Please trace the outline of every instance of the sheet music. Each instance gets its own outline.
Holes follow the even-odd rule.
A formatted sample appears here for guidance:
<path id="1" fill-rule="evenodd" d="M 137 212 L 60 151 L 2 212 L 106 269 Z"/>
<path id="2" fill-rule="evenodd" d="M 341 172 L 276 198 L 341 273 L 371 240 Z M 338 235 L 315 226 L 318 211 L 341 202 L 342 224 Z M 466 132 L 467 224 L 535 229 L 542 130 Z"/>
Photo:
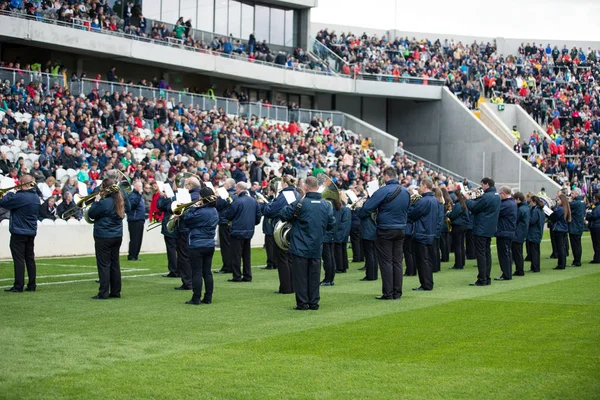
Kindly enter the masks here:
<path id="1" fill-rule="evenodd" d="M 78 182 L 78 191 L 80 196 L 87 196 L 88 194 L 88 192 L 86 184 L 82 182 Z"/>
<path id="2" fill-rule="evenodd" d="M 164 193 L 164 183 L 159 181 L 156 181 L 157 187 L 158 187 L 159 193 Z"/>
<path id="3" fill-rule="evenodd" d="M 176 196 L 176 200 L 181 203 L 187 203 L 191 202 L 191 196 L 188 189 L 178 189 Z"/>
<path id="4" fill-rule="evenodd" d="M 346 194 L 352 204 L 356 203 L 358 200 L 358 198 L 354 191 L 350 190 L 346 190 Z"/>
<path id="5" fill-rule="evenodd" d="M 370 198 L 379 188 L 379 185 L 377 181 L 371 181 L 367 183 L 367 192 Z"/>
<path id="6" fill-rule="evenodd" d="M 296 198 L 293 192 L 291 191 L 284 191 L 282 192 L 288 204 L 291 204 L 296 201 Z"/>
<path id="7" fill-rule="evenodd" d="M 216 191 L 219 196 L 224 200 L 225 200 L 229 198 L 229 194 L 225 188 L 221 187 L 219 187 Z"/>
<path id="8" fill-rule="evenodd" d="M 167 196 L 169 198 L 171 198 L 175 196 L 175 195 L 170 185 L 169 185 L 165 183 L 163 186 L 164 192 Z"/>
<path id="9" fill-rule="evenodd" d="M 208 181 L 203 183 L 205 184 L 205 186 L 213 190 L 214 192 L 214 187 L 212 183 Z"/>

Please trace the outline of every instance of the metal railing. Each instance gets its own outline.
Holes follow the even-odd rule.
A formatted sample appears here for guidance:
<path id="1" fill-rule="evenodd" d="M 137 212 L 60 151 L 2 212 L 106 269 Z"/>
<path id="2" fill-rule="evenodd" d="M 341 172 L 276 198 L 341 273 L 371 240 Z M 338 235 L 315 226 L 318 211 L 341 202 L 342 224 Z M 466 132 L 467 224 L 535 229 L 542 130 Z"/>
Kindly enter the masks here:
<path id="1" fill-rule="evenodd" d="M 62 87 L 64 87 L 65 80 L 63 75 L 55 75 L 47 73 L 4 68 L 0 68 L 0 81 L 5 82 L 3 81 L 9 80 L 13 84 L 22 79 L 25 85 L 29 85 L 31 82 L 44 84 L 49 88 L 55 84 L 55 83 Z"/>
<path id="2" fill-rule="evenodd" d="M 448 170 L 417 155 L 406 150 L 404 150 L 404 154 L 408 160 L 416 163 L 418 162 L 423 163 L 424 167 L 435 172 L 442 173 L 448 177 L 450 176 L 456 178 L 461 181 L 464 181 L 465 177 Z M 469 180 L 469 183 L 475 187 L 480 187 L 480 185 L 475 182 Z"/>

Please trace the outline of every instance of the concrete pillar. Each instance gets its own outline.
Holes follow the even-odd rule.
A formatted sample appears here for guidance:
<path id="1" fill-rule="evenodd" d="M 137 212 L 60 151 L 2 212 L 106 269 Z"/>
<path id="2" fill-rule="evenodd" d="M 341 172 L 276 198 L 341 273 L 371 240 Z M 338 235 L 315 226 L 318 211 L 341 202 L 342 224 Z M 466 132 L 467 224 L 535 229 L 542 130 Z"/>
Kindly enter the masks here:
<path id="1" fill-rule="evenodd" d="M 76 71 L 77 76 L 82 76 L 80 75 L 84 72 L 83 69 L 83 59 L 78 57 L 76 61 Z"/>
<path id="2" fill-rule="evenodd" d="M 310 22 L 311 14 L 311 8 L 306 9 L 298 10 L 299 18 L 298 17 L 299 26 L 297 30 L 298 34 L 298 46 L 308 51 L 310 46 L 309 38 L 314 35 L 311 31 L 311 20 Z"/>

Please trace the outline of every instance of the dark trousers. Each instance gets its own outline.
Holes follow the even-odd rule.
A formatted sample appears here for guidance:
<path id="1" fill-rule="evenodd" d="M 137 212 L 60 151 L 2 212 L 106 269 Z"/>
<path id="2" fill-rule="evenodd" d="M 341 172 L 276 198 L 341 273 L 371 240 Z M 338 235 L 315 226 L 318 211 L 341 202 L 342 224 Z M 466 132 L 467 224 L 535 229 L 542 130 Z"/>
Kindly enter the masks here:
<path id="1" fill-rule="evenodd" d="M 555 231 L 551 229 L 550 231 L 550 235 L 552 252 L 550 258 L 557 258 L 556 241 L 556 233 Z"/>
<path id="2" fill-rule="evenodd" d="M 540 270 L 540 243 L 537 243 L 529 242 L 529 253 L 531 264 L 531 270 L 535 272 L 539 272 Z"/>
<path id="3" fill-rule="evenodd" d="M 592 262 L 596 263 L 600 263 L 600 228 L 594 228 L 590 230 L 592 241 L 593 246 L 594 254 Z"/>
<path id="4" fill-rule="evenodd" d="M 222 261 L 222 266 L 220 270 L 226 273 L 231 273 L 232 271 L 231 259 L 232 255 L 231 250 L 231 244 L 230 227 L 226 224 L 219 224 L 219 243 Z"/>
<path id="5" fill-rule="evenodd" d="M 414 244 L 415 253 L 415 257 L 418 273 L 420 284 L 422 288 L 428 290 L 432 290 L 434 285 L 433 280 L 433 265 L 431 257 L 433 253 L 432 248 L 433 244 L 425 244 L 415 241 Z"/>
<path id="6" fill-rule="evenodd" d="M 440 262 L 440 238 L 434 238 L 431 246 L 430 249 L 431 254 L 430 255 L 430 259 L 432 267 L 433 272 L 439 272 L 441 267 Z"/>
<path id="7" fill-rule="evenodd" d="M 189 249 L 189 252 L 192 274 L 193 301 L 199 301 L 202 296 L 202 287 L 204 281 L 205 289 L 204 301 L 211 302 L 212 298 L 214 286 L 213 277 L 211 269 L 214 252 L 214 247 L 202 248 Z"/>
<path id="8" fill-rule="evenodd" d="M 192 288 L 192 274 L 189 257 L 188 242 L 188 233 L 185 234 L 178 234 L 176 251 L 177 255 L 177 272 L 180 276 L 182 281 L 182 285 L 186 288 Z"/>
<path id="9" fill-rule="evenodd" d="M 108 238 L 103 238 L 95 237 L 95 248 L 97 265 L 100 283 L 98 295 L 101 298 L 108 298 L 109 295 L 119 296 L 121 292 L 121 276 L 119 256 L 120 247 L 122 242 L 122 237 Z"/>
<path id="10" fill-rule="evenodd" d="M 474 240 L 473 230 L 468 228 L 465 232 L 465 243 L 466 255 L 466 259 L 471 260 L 476 259 L 476 254 Z"/>
<path id="11" fill-rule="evenodd" d="M 170 274 L 176 275 L 178 274 L 177 265 L 177 237 L 172 237 L 164 236 L 165 246 L 166 244 L 166 250 L 168 262 L 168 269 Z"/>
<path id="12" fill-rule="evenodd" d="M 272 235 L 266 235 L 265 233 L 265 244 L 264 246 L 266 253 L 267 258 L 266 263 L 266 268 L 268 269 L 272 269 L 275 267 L 277 267 L 277 263 L 275 255 L 275 249 L 276 245 L 274 241 L 274 236 Z"/>
<path id="13" fill-rule="evenodd" d="M 382 278 L 382 294 L 384 297 L 399 298 L 402 296 L 402 289 L 403 273 L 402 266 L 403 256 L 404 230 L 382 230 L 378 229 L 376 245 L 377 256 Z"/>
<path id="14" fill-rule="evenodd" d="M 440 244 L 441 262 L 449 262 L 449 257 L 451 246 L 451 233 L 449 232 L 441 232 L 440 240 Z"/>
<path id="15" fill-rule="evenodd" d="M 342 243 L 334 243 L 334 258 L 336 265 L 336 272 L 347 272 L 348 266 L 347 241 Z"/>
<path id="16" fill-rule="evenodd" d="M 366 278 L 369 280 L 377 280 L 378 276 L 378 266 L 376 253 L 375 246 L 375 242 L 370 240 L 362 239 L 362 248 L 364 252 L 366 272 Z"/>
<path id="17" fill-rule="evenodd" d="M 142 243 L 143 236 L 144 230 L 144 221 L 132 221 L 128 223 L 128 227 L 130 239 L 129 242 L 129 248 L 128 259 L 138 259 Z"/>
<path id="18" fill-rule="evenodd" d="M 507 280 L 512 279 L 512 252 L 511 250 L 512 240 L 508 238 L 500 238 L 500 237 L 496 239 L 497 250 L 499 263 L 502 273 L 502 277 Z"/>
<path id="19" fill-rule="evenodd" d="M 252 281 L 251 262 L 251 239 L 239 238 L 235 238 L 231 237 L 231 246 L 232 260 L 231 258 L 233 279 L 238 280 L 243 279 L 248 281 Z M 242 262 L 243 264 L 243 276 L 242 273 Z"/>
<path id="20" fill-rule="evenodd" d="M 527 241 L 525 242 L 526 246 L 525 244 L 526 253 L 526 256 L 524 260 L 525 262 L 530 261 L 531 261 L 530 252 L 530 250 L 531 242 Z"/>
<path id="21" fill-rule="evenodd" d="M 511 248 L 512 256 L 512 260 L 514 261 L 515 265 L 515 272 L 518 274 L 523 274 L 524 272 L 523 246 L 523 243 L 512 242 Z"/>
<path id="22" fill-rule="evenodd" d="M 565 269 L 566 265 L 567 249 L 567 232 L 555 232 L 556 255 L 558 260 L 558 269 Z"/>
<path id="23" fill-rule="evenodd" d="M 334 243 L 323 243 L 322 253 L 323 267 L 325 273 L 324 282 L 333 282 L 335 278 L 335 270 L 334 247 Z"/>
<path id="24" fill-rule="evenodd" d="M 403 249 L 405 262 L 406 266 L 405 275 L 410 276 L 414 276 L 417 274 L 417 270 L 415 258 L 415 251 L 414 246 L 415 242 L 413 236 L 406 236 L 403 245 Z"/>
<path id="25" fill-rule="evenodd" d="M 477 236 L 474 235 L 473 240 L 475 248 L 475 252 L 477 260 L 478 274 L 477 281 L 481 284 L 487 284 L 491 282 L 491 277 L 490 279 L 492 261 L 491 256 L 491 238 L 487 237 Z"/>
<path id="26" fill-rule="evenodd" d="M 298 256 L 292 254 L 293 275 L 297 306 L 302 307 L 313 307 L 318 306 L 320 299 L 319 289 L 320 287 L 320 270 L 321 268 L 319 259 L 311 259 Z"/>
<path id="27" fill-rule="evenodd" d="M 582 250 L 581 243 L 581 235 L 569 234 L 569 238 L 572 252 L 573 256 L 573 264 L 576 265 L 581 265 Z"/>
<path id="28" fill-rule="evenodd" d="M 285 251 L 281 249 L 276 245 L 274 251 L 275 259 L 274 257 L 275 263 L 277 267 L 279 278 L 280 285 L 279 286 L 279 292 L 283 294 L 287 294 L 294 293 L 293 273 L 292 268 L 292 258 L 289 252 Z"/>
<path id="29" fill-rule="evenodd" d="M 452 246 L 455 257 L 454 268 L 464 268 L 466 256 L 465 251 L 465 228 L 461 226 L 453 226 L 451 231 L 452 241 Z"/>
<path id="30" fill-rule="evenodd" d="M 363 243 L 360 234 L 360 228 L 352 228 L 351 230 L 350 237 L 352 252 L 353 253 L 352 262 L 363 262 L 365 256 L 364 252 Z"/>
<path id="31" fill-rule="evenodd" d="M 34 244 L 35 236 L 30 236 L 15 234 L 11 234 L 10 243 L 10 248 L 13 260 L 14 268 L 14 274 L 15 278 L 13 286 L 16 289 L 23 290 L 24 285 L 25 265 L 27 269 L 28 281 L 28 287 L 33 289 L 36 288 L 36 266 L 34 250 Z"/>

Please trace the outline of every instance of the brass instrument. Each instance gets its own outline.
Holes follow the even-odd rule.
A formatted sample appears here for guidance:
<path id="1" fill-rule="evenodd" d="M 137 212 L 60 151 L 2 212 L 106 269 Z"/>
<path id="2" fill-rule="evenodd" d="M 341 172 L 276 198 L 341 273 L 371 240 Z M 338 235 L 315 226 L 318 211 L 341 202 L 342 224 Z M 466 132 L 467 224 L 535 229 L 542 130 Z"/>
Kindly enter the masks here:
<path id="1" fill-rule="evenodd" d="M 182 203 L 175 201 L 171 204 L 171 209 L 173 214 L 167 223 L 167 230 L 170 234 L 175 231 L 179 217 L 183 215 L 192 207 L 200 207 L 207 203 L 212 203 L 217 201 L 217 195 L 212 195 L 206 198 L 200 198 L 197 200 L 186 203 Z"/>
<path id="2" fill-rule="evenodd" d="M 347 207 L 350 208 L 352 210 L 356 210 L 357 208 L 361 208 L 364 204 L 368 198 L 365 196 L 363 196 L 349 206 Z"/>
<path id="3" fill-rule="evenodd" d="M 162 221 L 154 220 L 156 221 L 151 222 L 146 229 L 146 232 L 148 232 L 160 226 L 162 226 Z"/>
<path id="4" fill-rule="evenodd" d="M 176 175 L 175 182 L 177 187 L 179 188 L 183 188 L 185 180 L 191 177 L 193 177 L 197 178 L 199 182 L 202 182 L 202 179 L 197 175 L 193 173 L 189 172 L 181 172 Z"/>
<path id="5" fill-rule="evenodd" d="M 129 178 L 121 171 L 117 169 L 114 169 L 107 172 L 105 176 L 108 178 L 112 178 L 115 182 L 115 184 L 127 194 L 131 193 L 133 186 L 130 178 Z"/>
<path id="6" fill-rule="evenodd" d="M 475 188 L 477 189 L 472 189 L 467 191 L 463 191 L 463 195 L 465 195 L 465 197 L 472 200 L 476 199 L 480 197 L 484 194 L 484 192 L 482 188 Z"/>
<path id="7" fill-rule="evenodd" d="M 553 207 L 555 206 L 555 202 L 549 196 L 545 195 L 540 195 L 538 196 L 544 205 L 543 210 L 546 215 L 546 216 L 550 216 L 553 212 Z"/>
<path id="8" fill-rule="evenodd" d="M 415 190 L 411 196 L 410 197 L 410 205 L 412 205 L 416 203 L 422 196 L 419 192 Z"/>
<path id="9" fill-rule="evenodd" d="M 27 186 L 32 186 L 27 188 L 28 189 L 29 189 L 36 186 L 35 180 L 31 182 L 27 183 L 22 183 L 9 188 L 4 189 L 0 189 L 0 199 L 1 199 L 9 192 L 13 190 L 17 190 L 23 188 Z"/>
<path id="10" fill-rule="evenodd" d="M 450 218 L 447 215 L 450 211 L 451 213 L 453 209 L 453 203 L 450 201 L 444 204 L 445 213 L 446 217 L 445 216 L 445 221 L 447 228 L 449 232 L 452 230 L 452 226 Z"/>
<path id="11" fill-rule="evenodd" d="M 93 193 L 87 196 L 80 197 L 78 203 L 77 202 L 78 207 L 83 208 L 83 217 L 86 222 L 90 224 L 94 224 L 94 220 L 89 217 L 89 210 L 92 206 L 87 204 L 88 201 L 95 198 L 98 195 L 103 198 L 109 195 L 120 191 L 121 189 L 118 184 L 114 184 L 109 187 L 105 189 L 101 189 L 99 192 Z"/>

